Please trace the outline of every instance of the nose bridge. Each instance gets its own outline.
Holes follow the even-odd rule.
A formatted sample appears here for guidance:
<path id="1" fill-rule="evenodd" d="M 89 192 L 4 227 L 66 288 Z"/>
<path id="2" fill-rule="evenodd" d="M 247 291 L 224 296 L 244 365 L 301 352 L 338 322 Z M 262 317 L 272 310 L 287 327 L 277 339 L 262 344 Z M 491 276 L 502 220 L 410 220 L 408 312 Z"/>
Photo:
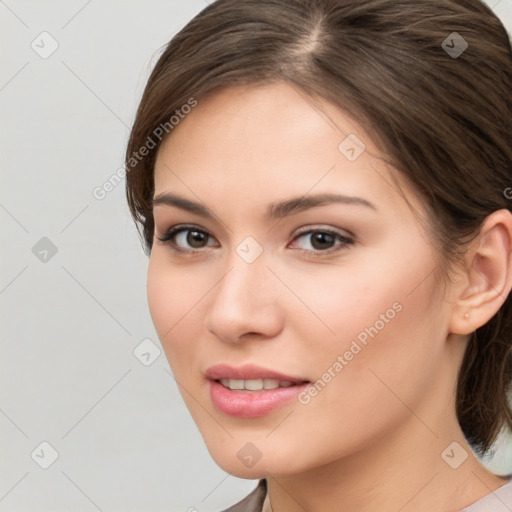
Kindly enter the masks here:
<path id="1" fill-rule="evenodd" d="M 258 297 L 264 280 L 268 278 L 268 270 L 266 267 L 266 260 L 263 256 L 263 251 L 256 255 L 254 246 L 249 242 L 242 242 L 232 250 L 226 265 L 227 272 L 219 284 L 216 299 L 231 302 L 240 306 L 250 303 L 255 299 L 256 301 L 264 299 L 262 297 Z"/>
<path id="2" fill-rule="evenodd" d="M 228 340 L 236 340 L 245 333 L 249 332 L 260 333 L 271 336 L 271 332 L 277 325 L 276 309 L 271 294 L 272 287 L 267 284 L 268 280 L 274 277 L 266 267 L 267 261 L 261 249 L 257 255 L 255 241 L 245 240 L 233 248 L 226 263 L 224 276 L 217 284 L 208 314 L 208 326 L 218 337 Z"/>

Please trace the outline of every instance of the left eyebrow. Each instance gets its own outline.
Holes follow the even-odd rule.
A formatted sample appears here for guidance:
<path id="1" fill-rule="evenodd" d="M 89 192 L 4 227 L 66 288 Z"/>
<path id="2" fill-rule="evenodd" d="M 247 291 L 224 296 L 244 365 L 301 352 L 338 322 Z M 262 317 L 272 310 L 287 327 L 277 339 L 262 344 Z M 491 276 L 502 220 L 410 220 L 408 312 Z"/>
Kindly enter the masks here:
<path id="1" fill-rule="evenodd" d="M 340 194 L 325 193 L 311 196 L 296 197 L 291 199 L 270 205 L 266 215 L 269 219 L 282 218 L 312 208 L 336 203 L 341 204 L 362 206 L 370 208 L 377 212 L 376 206 L 368 200 L 354 196 L 348 196 Z"/>
<path id="2" fill-rule="evenodd" d="M 369 201 L 359 197 L 327 193 L 310 196 L 300 196 L 276 203 L 270 204 L 267 209 L 266 216 L 269 220 L 273 219 L 282 218 L 313 208 L 336 203 L 340 204 L 362 206 L 378 211 L 375 205 Z M 210 209 L 202 204 L 176 195 L 171 193 L 160 193 L 153 198 L 153 207 L 161 205 L 172 206 L 188 211 L 206 218 L 214 219 L 214 216 Z"/>

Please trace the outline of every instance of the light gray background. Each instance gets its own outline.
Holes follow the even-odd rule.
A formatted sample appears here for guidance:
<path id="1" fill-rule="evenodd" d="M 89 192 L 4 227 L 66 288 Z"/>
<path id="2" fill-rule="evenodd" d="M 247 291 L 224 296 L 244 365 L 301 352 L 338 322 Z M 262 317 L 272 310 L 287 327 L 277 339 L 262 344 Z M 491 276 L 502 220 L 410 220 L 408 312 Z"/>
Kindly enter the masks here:
<path id="1" fill-rule="evenodd" d="M 0 445 L 0 511 L 183 511 L 216 512 L 237 501 L 255 487 L 255 482 L 231 477 L 213 463 L 178 391 L 152 325 L 147 306 L 145 284 L 147 263 L 124 199 L 124 180 L 100 201 L 92 193 L 123 167 L 123 154 L 138 100 L 161 48 L 186 22 L 207 5 L 204 0 L 90 1 L 0 0 L 1 73 L 0 77 L 1 157 L 0 213 L 2 244 L 0 283 L 1 332 Z M 495 472 L 512 472 L 512 443 L 502 440 L 497 457 L 487 463 Z M 511 32 L 512 28 L 512 0 L 488 0 Z M 147 338 L 150 355 L 137 359 L 133 350 Z M 49 442 L 59 456 L 47 470 L 39 466 L 51 463 L 51 450 L 41 442 Z M 58 251 L 53 256 L 47 241 L 39 241 L 46 236 Z M 59 46 L 51 56 L 43 55 L 50 50 L 54 39 Z"/>

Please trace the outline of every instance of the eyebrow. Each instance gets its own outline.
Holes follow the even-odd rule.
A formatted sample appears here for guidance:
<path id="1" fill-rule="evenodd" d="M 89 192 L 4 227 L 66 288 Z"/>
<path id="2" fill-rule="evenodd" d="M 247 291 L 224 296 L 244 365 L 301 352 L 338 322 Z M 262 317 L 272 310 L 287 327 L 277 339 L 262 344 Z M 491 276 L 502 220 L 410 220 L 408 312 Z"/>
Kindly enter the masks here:
<path id="1" fill-rule="evenodd" d="M 295 197 L 281 202 L 270 204 L 265 215 L 268 220 L 282 218 L 313 208 L 323 206 L 330 204 L 339 204 L 363 206 L 377 211 L 376 205 L 367 200 L 359 197 L 328 193 L 324 193 L 310 196 Z M 163 205 L 176 207 L 201 216 L 212 219 L 215 217 L 209 208 L 200 203 L 167 192 L 156 195 L 153 199 L 153 207 Z"/>

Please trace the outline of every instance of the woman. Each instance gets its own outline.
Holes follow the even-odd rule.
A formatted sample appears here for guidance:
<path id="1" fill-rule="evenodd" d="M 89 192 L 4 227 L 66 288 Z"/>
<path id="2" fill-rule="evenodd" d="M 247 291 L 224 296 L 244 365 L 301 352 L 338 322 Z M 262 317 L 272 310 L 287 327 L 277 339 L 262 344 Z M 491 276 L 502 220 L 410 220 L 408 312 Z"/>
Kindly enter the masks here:
<path id="1" fill-rule="evenodd" d="M 141 101 L 126 152 L 128 202 L 149 254 L 148 299 L 152 319 L 185 402 L 218 466 L 239 478 L 260 479 L 257 489 L 230 511 L 304 511 L 499 512 L 512 510 L 512 476 L 492 474 L 472 453 L 488 453 L 502 428 L 512 428 L 512 412 L 507 397 L 512 381 L 512 51 L 508 35 L 497 17 L 480 0 L 218 0 L 205 9 L 171 40 L 154 68 Z"/>

